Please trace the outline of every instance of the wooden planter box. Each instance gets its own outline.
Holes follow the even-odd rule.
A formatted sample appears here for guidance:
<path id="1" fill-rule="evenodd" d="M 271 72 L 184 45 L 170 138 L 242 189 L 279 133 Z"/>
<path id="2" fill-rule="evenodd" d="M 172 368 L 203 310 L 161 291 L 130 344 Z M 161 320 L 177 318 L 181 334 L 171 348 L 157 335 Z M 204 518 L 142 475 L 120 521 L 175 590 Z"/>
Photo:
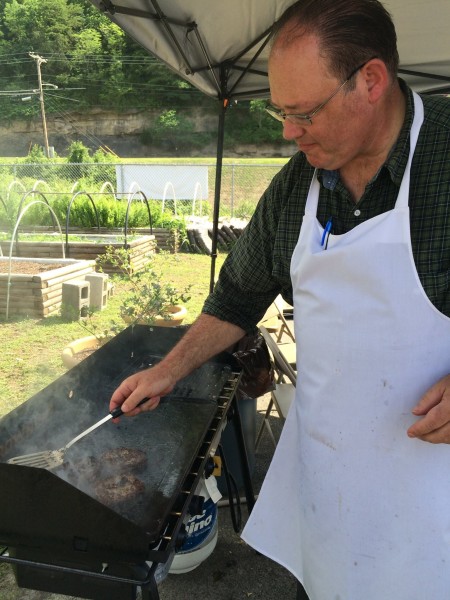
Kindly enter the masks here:
<path id="1" fill-rule="evenodd" d="M 9 278 L 9 258 L 0 257 L 0 318 L 5 318 L 6 314 L 9 280 L 9 316 L 25 316 L 33 318 L 42 318 L 56 313 L 61 309 L 62 295 L 62 284 L 74 280 L 83 280 L 84 276 L 95 271 L 95 261 L 65 259 L 46 259 L 12 258 L 13 270 Z M 13 272 L 15 263 L 21 272 Z M 40 272 L 36 273 L 33 267 L 39 265 Z M 29 275 L 26 271 L 29 266 Z"/>
<path id="2" fill-rule="evenodd" d="M 157 251 L 161 250 L 166 252 L 175 253 L 179 252 L 179 244 L 180 246 L 178 230 L 172 231 L 168 229 L 160 228 L 153 228 L 153 233 L 155 237 L 156 243 L 156 247 Z"/>
<path id="3" fill-rule="evenodd" d="M 65 249 L 66 259 L 87 260 L 96 260 L 98 256 L 104 255 L 108 247 L 123 248 L 123 237 L 101 234 L 85 234 L 86 241 L 69 241 L 69 246 Z M 13 256 L 43 259 L 62 259 L 62 244 L 60 235 L 56 237 L 57 241 L 22 241 L 19 233 L 19 242 L 13 244 Z M 149 260 L 149 256 L 155 252 L 156 241 L 154 235 L 144 235 L 129 242 L 130 262 L 133 270 L 141 270 Z M 0 243 L 3 256 L 9 256 L 10 248 L 10 241 Z M 104 264 L 101 269 L 106 273 L 115 273 L 114 267 Z"/>

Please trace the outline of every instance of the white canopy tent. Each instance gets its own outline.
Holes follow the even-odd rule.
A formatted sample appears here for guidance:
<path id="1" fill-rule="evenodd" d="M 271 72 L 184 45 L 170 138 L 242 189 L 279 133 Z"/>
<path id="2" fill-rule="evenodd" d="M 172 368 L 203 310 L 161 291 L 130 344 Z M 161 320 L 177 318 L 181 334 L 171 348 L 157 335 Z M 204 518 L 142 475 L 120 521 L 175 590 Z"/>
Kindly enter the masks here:
<path id="1" fill-rule="evenodd" d="M 198 89 L 219 101 L 219 116 L 211 273 L 211 287 L 214 280 L 215 259 L 217 247 L 217 231 L 223 146 L 224 119 L 227 106 L 231 100 L 269 97 L 267 74 L 268 42 L 272 25 L 295 0 L 182 0 L 90 0 L 98 9 L 106 14 L 133 39 Z M 420 0 L 385 0 L 384 4 L 391 14 L 396 26 L 400 59 L 400 74 L 414 90 L 430 93 L 450 91 L 450 0 L 435 0 L 431 3 Z"/>

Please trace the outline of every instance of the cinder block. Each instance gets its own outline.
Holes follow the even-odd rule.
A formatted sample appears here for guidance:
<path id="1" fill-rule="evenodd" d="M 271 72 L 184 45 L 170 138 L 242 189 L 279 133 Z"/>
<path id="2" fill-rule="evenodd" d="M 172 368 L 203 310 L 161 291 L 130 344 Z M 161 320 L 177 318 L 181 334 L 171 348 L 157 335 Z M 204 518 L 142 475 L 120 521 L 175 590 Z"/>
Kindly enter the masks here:
<path id="1" fill-rule="evenodd" d="M 96 309 L 100 309 L 101 310 L 106 307 L 108 296 L 108 281 L 109 277 L 108 274 L 102 273 L 91 273 L 85 276 L 85 280 L 89 282 L 90 286 L 90 306 Z"/>
<path id="2" fill-rule="evenodd" d="M 61 312 L 64 319 L 71 320 L 77 320 L 81 317 L 87 316 L 90 300 L 90 285 L 89 281 L 81 280 L 72 280 L 62 284 L 62 307 Z"/>

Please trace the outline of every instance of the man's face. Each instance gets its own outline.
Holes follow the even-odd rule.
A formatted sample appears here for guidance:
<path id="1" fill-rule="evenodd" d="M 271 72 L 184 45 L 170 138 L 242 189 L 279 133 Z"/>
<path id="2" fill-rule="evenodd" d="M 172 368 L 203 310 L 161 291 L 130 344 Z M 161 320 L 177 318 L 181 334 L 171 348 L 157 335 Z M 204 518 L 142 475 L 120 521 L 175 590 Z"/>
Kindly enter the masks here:
<path id="1" fill-rule="evenodd" d="M 320 55 L 317 39 L 312 36 L 304 36 L 286 47 L 276 41 L 269 62 L 269 78 L 272 104 L 287 114 L 309 114 L 335 92 L 340 89 L 321 110 L 312 119 L 312 124 L 307 121 L 303 123 L 292 122 L 287 118 L 283 124 L 283 135 L 285 139 L 295 141 L 300 151 L 304 152 L 309 163 L 315 167 L 329 169 L 339 169 L 363 154 L 370 140 L 370 128 L 364 97 L 364 85 L 358 86 L 359 71 L 355 76 L 357 87 L 352 91 L 347 91 L 347 86 L 339 87 L 343 82 L 330 74 L 325 61 Z"/>

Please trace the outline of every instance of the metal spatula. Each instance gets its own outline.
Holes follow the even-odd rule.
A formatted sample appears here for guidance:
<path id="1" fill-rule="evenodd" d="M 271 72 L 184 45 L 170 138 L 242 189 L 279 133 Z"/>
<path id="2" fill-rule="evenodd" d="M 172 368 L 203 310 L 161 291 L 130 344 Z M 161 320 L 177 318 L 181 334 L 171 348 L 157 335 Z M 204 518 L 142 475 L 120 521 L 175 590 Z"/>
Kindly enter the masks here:
<path id="1" fill-rule="evenodd" d="M 71 446 L 102 425 L 112 419 L 119 417 L 124 414 L 120 407 L 112 411 L 106 416 L 68 442 L 63 448 L 56 450 L 49 450 L 10 458 L 7 463 L 24 466 L 28 466 L 47 469 L 53 469 L 63 464 L 65 455 L 67 451 Z M 145 397 L 137 406 L 139 406 L 150 399 Z"/>

